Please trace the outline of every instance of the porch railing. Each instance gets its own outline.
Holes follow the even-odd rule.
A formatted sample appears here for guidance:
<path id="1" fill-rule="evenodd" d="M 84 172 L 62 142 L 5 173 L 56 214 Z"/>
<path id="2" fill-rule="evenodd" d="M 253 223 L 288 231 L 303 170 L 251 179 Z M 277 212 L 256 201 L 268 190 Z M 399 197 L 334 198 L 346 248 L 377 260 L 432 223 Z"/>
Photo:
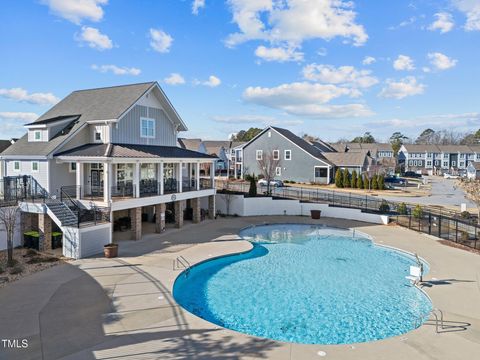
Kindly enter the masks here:
<path id="1" fill-rule="evenodd" d="M 111 198 L 118 197 L 122 198 L 135 197 L 136 194 L 135 189 L 135 188 L 132 183 L 127 183 L 125 184 L 118 184 L 111 187 Z"/>

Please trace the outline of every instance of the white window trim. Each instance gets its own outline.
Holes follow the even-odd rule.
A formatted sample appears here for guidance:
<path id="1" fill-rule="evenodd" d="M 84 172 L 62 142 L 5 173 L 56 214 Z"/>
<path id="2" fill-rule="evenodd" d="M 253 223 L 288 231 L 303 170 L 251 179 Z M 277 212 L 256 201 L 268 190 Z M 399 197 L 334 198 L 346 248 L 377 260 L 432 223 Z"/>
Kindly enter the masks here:
<path id="1" fill-rule="evenodd" d="M 276 176 L 281 176 L 281 172 L 282 168 L 280 167 L 276 167 L 275 172 Z"/>
<path id="2" fill-rule="evenodd" d="M 256 150 L 256 160 L 262 160 L 263 158 L 263 150 Z"/>
<path id="3" fill-rule="evenodd" d="M 13 164 L 13 171 L 16 172 L 20 172 L 21 170 L 21 162 L 19 161 L 14 161 Z M 17 170 L 15 165 L 18 164 L 19 165 Z"/>
<path id="4" fill-rule="evenodd" d="M 33 135 L 33 141 L 39 142 L 37 141 L 42 141 L 42 131 L 38 130 L 34 130 Z M 37 134 L 39 134 L 39 138 L 37 140 L 36 135 Z"/>
<path id="5" fill-rule="evenodd" d="M 280 151 L 278 150 L 273 150 L 273 160 L 280 160 Z"/>
<path id="6" fill-rule="evenodd" d="M 36 173 L 39 172 L 40 166 L 38 161 L 32 161 L 31 164 L 31 169 L 32 173 Z M 37 168 L 35 171 L 34 167 L 34 164 L 37 164 Z"/>
<path id="7" fill-rule="evenodd" d="M 76 169 L 72 169 L 72 165 L 75 165 L 76 167 L 76 162 L 70 162 L 69 165 L 69 172 L 72 173 L 76 173 Z"/>
<path id="8" fill-rule="evenodd" d="M 284 160 L 288 161 L 291 160 L 292 156 L 291 150 L 284 150 Z M 289 155 L 288 159 L 287 157 L 287 152 Z"/>
<path id="9" fill-rule="evenodd" d="M 103 141 L 102 136 L 102 135 L 101 131 L 96 131 L 95 129 L 94 134 L 94 142 L 98 142 L 99 143 Z M 97 138 L 97 134 L 100 135 L 98 140 Z"/>
<path id="10" fill-rule="evenodd" d="M 155 119 L 151 118 L 144 117 L 140 117 L 140 137 L 145 138 L 155 138 L 156 123 Z M 148 135 L 143 135 L 142 132 L 142 128 L 143 121 L 152 122 L 153 124 L 153 134 L 152 136 Z"/>

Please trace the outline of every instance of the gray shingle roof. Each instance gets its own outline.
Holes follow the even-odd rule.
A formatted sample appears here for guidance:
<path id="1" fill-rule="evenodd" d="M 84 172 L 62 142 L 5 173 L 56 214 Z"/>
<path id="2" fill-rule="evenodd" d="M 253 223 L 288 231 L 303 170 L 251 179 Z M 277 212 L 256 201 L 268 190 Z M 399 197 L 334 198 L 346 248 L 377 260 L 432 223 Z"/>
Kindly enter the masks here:
<path id="1" fill-rule="evenodd" d="M 88 144 L 76 148 L 55 154 L 55 157 L 72 157 L 76 158 L 89 157 L 127 158 L 184 158 L 207 159 L 212 160 L 216 157 L 201 153 L 181 148 L 182 147 L 168 146 L 138 145 L 128 144 Z"/>
<path id="2" fill-rule="evenodd" d="M 359 152 L 347 152 L 339 153 L 341 152 L 336 153 L 332 152 L 324 153 L 325 157 L 336 166 L 356 166 L 360 167 L 364 165 L 367 157 L 367 150 Z"/>
<path id="3" fill-rule="evenodd" d="M 178 138 L 178 142 L 182 148 L 195 151 L 198 151 L 202 142 L 202 140 L 200 139 L 192 139 L 182 138 Z"/>
<path id="4" fill-rule="evenodd" d="M 0 140 L 0 152 L 2 152 L 12 145 L 11 140 L 2 140 L 4 139 Z"/>

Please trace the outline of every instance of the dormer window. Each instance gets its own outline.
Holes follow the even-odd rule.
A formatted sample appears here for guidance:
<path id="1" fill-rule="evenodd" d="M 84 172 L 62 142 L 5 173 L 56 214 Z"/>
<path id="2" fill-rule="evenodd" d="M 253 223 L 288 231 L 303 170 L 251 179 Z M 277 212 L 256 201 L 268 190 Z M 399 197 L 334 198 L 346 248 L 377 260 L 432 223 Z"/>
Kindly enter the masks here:
<path id="1" fill-rule="evenodd" d="M 101 132 L 97 131 L 95 133 L 95 141 L 100 141 L 102 140 L 101 136 Z"/>
<path id="2" fill-rule="evenodd" d="M 34 140 L 37 141 L 41 141 L 41 131 L 34 131 Z"/>
<path id="3" fill-rule="evenodd" d="M 146 138 L 155 138 L 155 119 L 145 118 L 141 118 L 140 121 L 140 131 L 141 137 Z"/>

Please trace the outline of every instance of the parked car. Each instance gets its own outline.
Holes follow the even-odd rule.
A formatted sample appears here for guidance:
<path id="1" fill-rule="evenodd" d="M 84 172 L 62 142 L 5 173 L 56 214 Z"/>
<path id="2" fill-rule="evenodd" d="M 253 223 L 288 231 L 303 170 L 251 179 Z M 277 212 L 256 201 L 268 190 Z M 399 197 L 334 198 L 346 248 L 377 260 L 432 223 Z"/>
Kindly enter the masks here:
<path id="1" fill-rule="evenodd" d="M 284 185 L 282 181 L 278 180 L 270 180 L 270 186 L 277 187 L 283 187 Z M 263 186 L 267 186 L 267 180 L 263 179 L 262 179 L 258 181 L 258 185 Z"/>
<path id="2" fill-rule="evenodd" d="M 408 171 L 404 173 L 405 178 L 406 177 L 417 178 L 422 178 L 422 175 L 413 171 Z"/>
<path id="3" fill-rule="evenodd" d="M 449 173 L 444 173 L 444 178 L 447 179 L 458 179 L 459 177 L 458 175 L 454 175 Z"/>
<path id="4" fill-rule="evenodd" d="M 407 180 L 399 177 L 393 176 L 389 176 L 384 178 L 384 183 L 386 184 L 390 184 L 405 185 L 407 182 Z"/>

